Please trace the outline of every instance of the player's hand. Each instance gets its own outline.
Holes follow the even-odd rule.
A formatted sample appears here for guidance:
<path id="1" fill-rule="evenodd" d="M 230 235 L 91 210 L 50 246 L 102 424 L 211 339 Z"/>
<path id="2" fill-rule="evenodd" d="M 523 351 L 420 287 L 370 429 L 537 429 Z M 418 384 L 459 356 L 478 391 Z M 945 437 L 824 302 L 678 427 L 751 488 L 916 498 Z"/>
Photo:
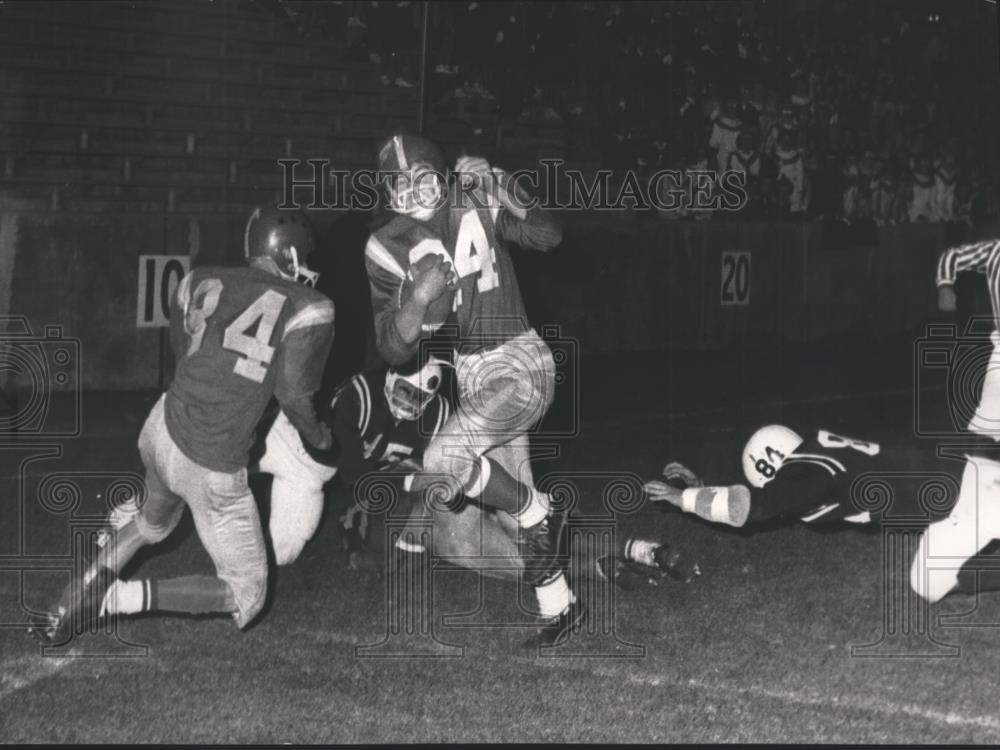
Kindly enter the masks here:
<path id="1" fill-rule="evenodd" d="M 452 266 L 441 254 L 432 253 L 418 260 L 411 268 L 414 284 L 413 297 L 423 304 L 428 305 L 438 299 L 449 289 L 453 289 L 457 278 Z"/>
<path id="2" fill-rule="evenodd" d="M 320 421 L 319 425 L 321 436 L 320 443 L 315 446 L 318 450 L 329 450 L 333 445 L 333 439 L 331 431 L 328 425 Z"/>
<path id="3" fill-rule="evenodd" d="M 704 482 L 701 478 L 688 468 L 679 462 L 670 462 L 664 468 L 662 473 L 665 479 L 669 482 L 680 482 L 689 487 L 700 487 L 704 486 Z"/>
<path id="4" fill-rule="evenodd" d="M 462 187 L 468 187 L 478 185 L 489 188 L 489 181 L 493 179 L 492 167 L 488 161 L 483 157 L 464 155 L 457 160 L 454 171 L 458 174 Z"/>
<path id="5" fill-rule="evenodd" d="M 678 488 L 657 480 L 652 480 L 643 485 L 645 491 L 654 502 L 669 502 L 676 505 L 680 503 L 682 494 L 682 490 Z"/>
<path id="6" fill-rule="evenodd" d="M 938 289 L 938 307 L 941 312 L 954 312 L 956 308 L 957 297 L 953 285 L 949 284 L 942 284 Z"/>

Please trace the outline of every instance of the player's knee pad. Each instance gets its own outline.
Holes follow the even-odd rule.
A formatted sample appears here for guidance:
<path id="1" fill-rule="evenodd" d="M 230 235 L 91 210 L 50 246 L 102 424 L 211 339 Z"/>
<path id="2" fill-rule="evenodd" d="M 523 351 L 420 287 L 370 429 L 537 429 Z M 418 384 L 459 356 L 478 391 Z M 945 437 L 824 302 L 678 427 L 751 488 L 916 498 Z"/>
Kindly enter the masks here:
<path id="1" fill-rule="evenodd" d="M 324 500 L 321 482 L 315 482 L 303 477 L 292 479 L 276 476 L 272 485 L 269 527 L 276 564 L 285 565 L 292 563 L 297 559 L 306 542 L 311 539 L 317 529 L 322 515 Z"/>

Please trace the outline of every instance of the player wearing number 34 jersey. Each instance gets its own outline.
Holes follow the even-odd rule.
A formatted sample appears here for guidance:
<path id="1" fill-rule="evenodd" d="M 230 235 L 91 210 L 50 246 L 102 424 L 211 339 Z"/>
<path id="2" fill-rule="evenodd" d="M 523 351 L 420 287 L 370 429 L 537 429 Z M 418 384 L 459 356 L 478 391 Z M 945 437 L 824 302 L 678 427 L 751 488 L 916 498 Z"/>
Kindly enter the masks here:
<path id="1" fill-rule="evenodd" d="M 305 265 L 305 257 L 314 247 L 314 235 L 303 214 L 267 208 L 255 210 L 247 224 L 244 247 L 248 268 L 196 268 L 179 284 L 171 308 L 171 339 L 177 363 L 172 385 L 151 410 L 139 438 L 139 451 L 146 470 L 146 495 L 137 514 L 114 532 L 86 570 L 82 580 L 69 587 L 50 637 L 67 636 L 69 624 L 83 612 L 89 617 L 157 610 L 194 613 L 229 613 L 242 628 L 262 609 L 266 589 L 267 557 L 259 516 L 247 482 L 247 464 L 256 426 L 273 394 L 302 437 L 321 450 L 331 447 L 330 429 L 319 421 L 312 402 L 333 340 L 333 305 L 324 295 L 297 282 L 298 278 L 316 279 Z M 161 541 L 177 526 L 185 506 L 191 509 L 197 531 L 216 568 L 216 576 L 191 576 L 166 580 L 115 580 L 115 576 L 141 546 Z"/>

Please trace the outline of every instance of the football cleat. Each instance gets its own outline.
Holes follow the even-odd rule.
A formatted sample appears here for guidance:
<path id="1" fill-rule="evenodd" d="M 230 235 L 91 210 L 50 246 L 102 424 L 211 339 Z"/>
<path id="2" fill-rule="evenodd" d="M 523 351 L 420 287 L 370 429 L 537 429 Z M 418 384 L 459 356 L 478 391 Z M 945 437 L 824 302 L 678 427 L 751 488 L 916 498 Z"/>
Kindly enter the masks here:
<path id="1" fill-rule="evenodd" d="M 665 575 L 659 568 L 632 561 L 626 561 L 613 554 L 609 554 L 598 559 L 595 564 L 595 572 L 600 579 L 611 582 L 623 590 L 630 591 L 649 585 L 659 585 L 659 579 Z"/>
<path id="2" fill-rule="evenodd" d="M 573 601 L 564 612 L 541 627 L 536 635 L 525 644 L 529 648 L 537 649 L 544 647 L 548 648 L 563 645 L 574 633 L 578 633 L 586 615 L 587 609 L 582 600 Z"/>
<path id="3" fill-rule="evenodd" d="M 702 573 L 696 562 L 684 555 L 678 550 L 667 545 L 663 545 L 656 548 L 652 553 L 656 568 L 664 575 L 668 575 L 674 579 L 685 583 L 689 583 Z"/>
<path id="4" fill-rule="evenodd" d="M 59 606 L 58 611 L 45 617 L 42 621 L 30 628 L 30 632 L 41 642 L 46 645 L 58 645 L 68 642 L 75 632 L 80 633 L 99 621 L 105 598 L 116 577 L 113 571 L 103 566 L 91 566 L 85 574 L 82 581 L 72 581 L 64 596 L 65 602 Z"/>
<path id="5" fill-rule="evenodd" d="M 565 516 L 561 514 L 551 514 L 540 522 L 530 527 L 521 527 L 517 539 L 518 552 L 524 563 L 523 581 L 530 585 L 537 585 L 549 577 L 559 566 L 558 556 L 561 536 L 565 526 Z"/>

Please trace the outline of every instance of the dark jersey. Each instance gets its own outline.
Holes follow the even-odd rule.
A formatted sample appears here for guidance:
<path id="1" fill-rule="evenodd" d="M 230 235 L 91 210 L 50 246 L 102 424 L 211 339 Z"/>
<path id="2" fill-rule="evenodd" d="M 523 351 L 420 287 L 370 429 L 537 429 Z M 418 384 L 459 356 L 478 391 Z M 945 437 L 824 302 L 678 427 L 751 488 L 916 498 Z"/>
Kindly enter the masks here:
<path id="1" fill-rule="evenodd" d="M 957 485 L 944 473 L 953 468 L 934 463 L 929 451 L 909 448 L 892 447 L 818 429 L 784 460 L 772 479 L 763 488 L 752 488 L 750 522 L 791 514 L 804 522 L 818 524 L 842 521 L 866 524 L 877 524 L 888 518 L 925 518 L 930 514 L 945 513 L 957 497 Z"/>
<path id="2" fill-rule="evenodd" d="M 193 270 L 180 283 L 171 305 L 171 341 L 178 364 L 165 401 L 165 421 L 172 439 L 191 460 L 211 470 L 230 472 L 246 467 L 256 425 L 273 394 L 305 439 L 317 442 L 322 438 L 311 398 L 318 387 L 333 338 L 334 304 L 319 292 L 252 267 L 226 268 L 205 267 Z"/>
<path id="3" fill-rule="evenodd" d="M 338 388 L 323 417 L 333 432 L 338 448 L 336 457 L 332 464 L 337 466 L 339 474 L 346 483 L 351 484 L 370 471 L 391 469 L 407 459 L 420 465 L 427 445 L 443 426 L 450 415 L 450 406 L 441 394 L 436 394 L 418 420 L 396 420 L 390 411 L 384 392 L 386 370 L 384 366 L 358 374 Z M 323 452 L 316 451 L 305 445 L 308 452 L 321 463 L 331 463 Z"/>
<path id="4" fill-rule="evenodd" d="M 466 353 L 494 346 L 527 331 L 527 318 L 510 254 L 504 243 L 512 242 L 528 249 L 549 249 L 561 241 L 561 231 L 554 219 L 537 207 L 529 209 L 524 220 L 517 219 L 507 210 L 498 206 L 486 207 L 485 195 L 464 193 L 453 198 L 429 220 L 422 222 L 399 214 L 370 236 L 366 249 L 366 265 L 370 283 L 378 351 L 386 361 L 395 364 L 407 361 L 416 353 L 418 345 L 403 342 L 394 324 L 399 288 L 411 266 L 426 254 L 436 253 L 447 256 L 459 278 L 453 310 L 458 336 L 476 342 Z"/>

